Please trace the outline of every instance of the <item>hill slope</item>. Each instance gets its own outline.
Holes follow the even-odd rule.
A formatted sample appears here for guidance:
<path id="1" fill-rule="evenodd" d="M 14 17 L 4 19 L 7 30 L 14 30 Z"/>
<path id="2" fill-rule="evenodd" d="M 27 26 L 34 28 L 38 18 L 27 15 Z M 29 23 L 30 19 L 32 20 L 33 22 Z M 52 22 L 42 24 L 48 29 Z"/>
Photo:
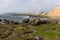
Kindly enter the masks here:
<path id="1" fill-rule="evenodd" d="M 58 6 L 55 8 L 46 15 L 47 16 L 51 18 L 52 19 L 60 19 L 60 6 Z"/>

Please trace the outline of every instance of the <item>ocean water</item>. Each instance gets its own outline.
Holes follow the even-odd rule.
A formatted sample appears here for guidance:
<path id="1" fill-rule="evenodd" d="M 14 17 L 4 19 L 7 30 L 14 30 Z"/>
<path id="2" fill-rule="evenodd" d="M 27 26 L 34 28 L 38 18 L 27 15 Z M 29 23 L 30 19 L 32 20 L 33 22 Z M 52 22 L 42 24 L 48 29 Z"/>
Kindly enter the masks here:
<path id="1" fill-rule="evenodd" d="M 19 22 L 26 18 L 29 18 L 29 16 L 17 16 L 5 15 L 0 15 L 0 19 L 4 20 L 5 19 L 12 21 L 19 21 Z"/>

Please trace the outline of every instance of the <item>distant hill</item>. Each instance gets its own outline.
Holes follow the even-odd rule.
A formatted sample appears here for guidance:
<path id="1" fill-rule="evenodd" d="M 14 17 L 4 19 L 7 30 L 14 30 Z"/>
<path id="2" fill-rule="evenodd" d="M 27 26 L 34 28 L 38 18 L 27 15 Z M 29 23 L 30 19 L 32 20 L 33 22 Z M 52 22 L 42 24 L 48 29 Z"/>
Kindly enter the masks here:
<path id="1" fill-rule="evenodd" d="M 47 14 L 45 15 L 51 18 L 52 19 L 60 20 L 60 6 L 58 6 L 55 8 Z"/>

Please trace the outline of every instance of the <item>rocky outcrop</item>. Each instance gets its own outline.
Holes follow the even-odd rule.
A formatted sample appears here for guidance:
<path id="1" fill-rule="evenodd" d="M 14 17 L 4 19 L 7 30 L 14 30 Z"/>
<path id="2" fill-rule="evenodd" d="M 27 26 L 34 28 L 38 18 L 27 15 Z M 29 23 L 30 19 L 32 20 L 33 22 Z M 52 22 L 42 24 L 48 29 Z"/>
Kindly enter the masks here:
<path id="1" fill-rule="evenodd" d="M 51 19 L 55 20 L 59 20 L 60 22 L 60 6 L 58 6 L 55 8 L 47 14 L 45 15 L 47 16 Z"/>
<path id="2" fill-rule="evenodd" d="M 32 25 L 39 25 L 41 21 L 40 18 L 34 18 L 28 22 Z"/>
<path id="3" fill-rule="evenodd" d="M 37 25 L 49 23 L 49 20 L 40 20 L 42 19 L 38 17 L 36 18 L 28 19 L 24 19 L 22 22 L 22 24 L 26 24 L 27 26 L 27 24 L 31 25 L 35 25 L 36 26 Z"/>

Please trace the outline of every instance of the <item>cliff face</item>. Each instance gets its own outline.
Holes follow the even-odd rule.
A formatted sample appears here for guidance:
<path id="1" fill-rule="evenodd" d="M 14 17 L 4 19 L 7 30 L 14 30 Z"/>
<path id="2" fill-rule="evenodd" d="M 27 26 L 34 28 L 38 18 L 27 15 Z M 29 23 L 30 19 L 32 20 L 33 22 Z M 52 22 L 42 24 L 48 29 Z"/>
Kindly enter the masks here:
<path id="1" fill-rule="evenodd" d="M 47 16 L 51 18 L 52 19 L 57 19 L 58 20 L 59 19 L 60 21 L 60 6 L 58 6 L 55 8 L 46 15 Z"/>

